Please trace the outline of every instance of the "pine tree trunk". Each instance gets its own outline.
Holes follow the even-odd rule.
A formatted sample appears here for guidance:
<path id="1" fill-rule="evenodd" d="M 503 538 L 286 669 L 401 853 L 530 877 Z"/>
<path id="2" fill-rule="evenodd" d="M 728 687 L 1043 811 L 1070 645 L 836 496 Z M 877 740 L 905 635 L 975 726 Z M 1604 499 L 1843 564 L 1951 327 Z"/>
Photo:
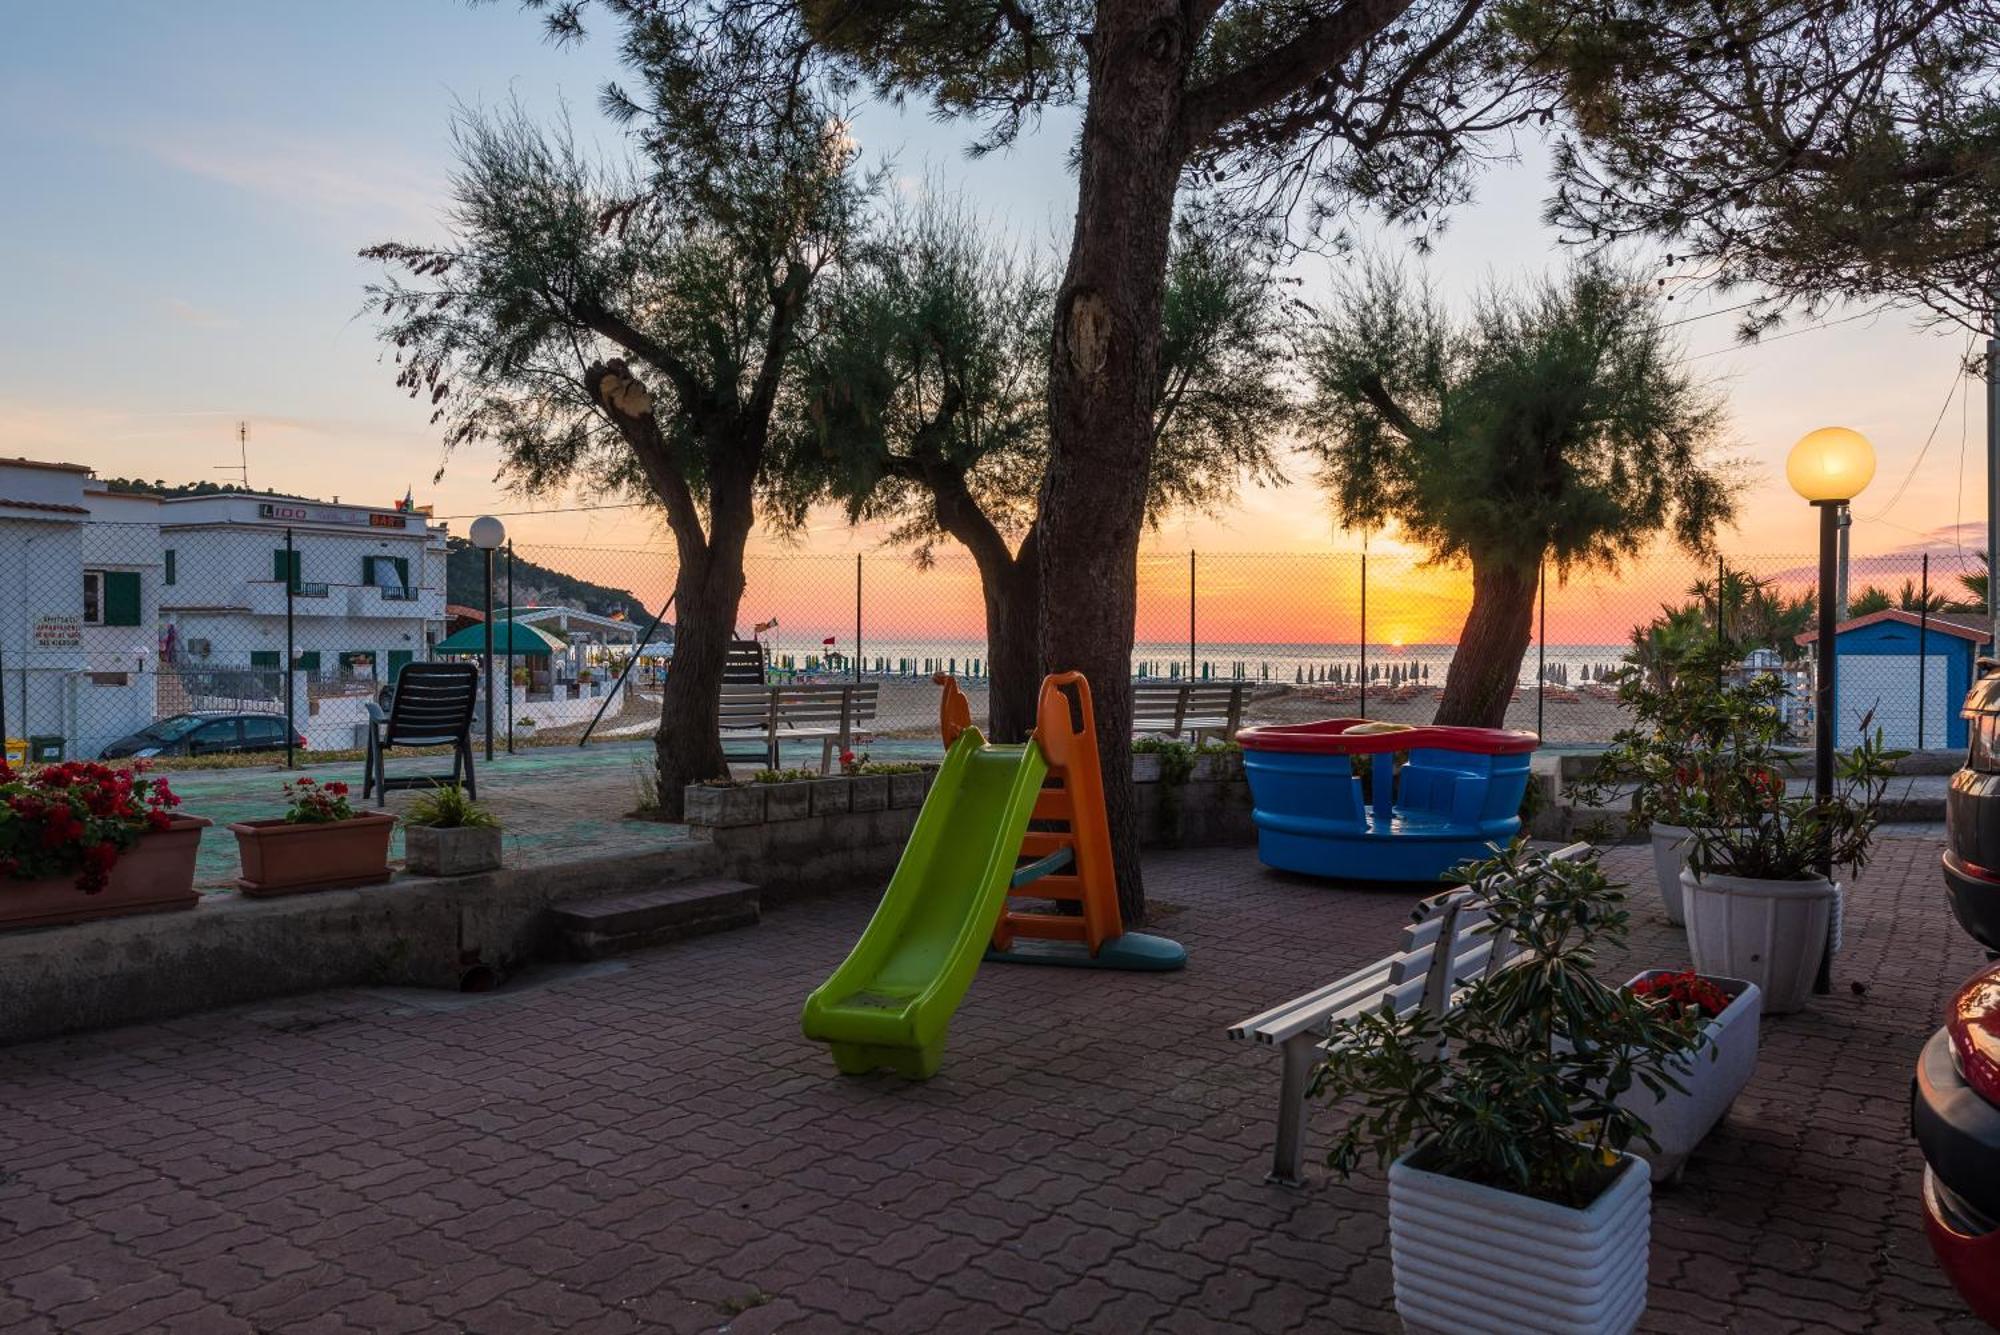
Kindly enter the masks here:
<path id="1" fill-rule="evenodd" d="M 1040 508 L 1042 666 L 1049 671 L 1080 670 L 1092 689 L 1121 909 L 1130 924 L 1144 921 L 1145 900 L 1139 856 L 1139 822 L 1130 764 L 1131 660 L 1136 610 L 1136 555 L 1144 521 L 1167 262 L 1175 193 L 1184 155 L 1177 128 L 1184 76 L 1183 10 L 1170 0 L 1099 3 L 1091 51 L 1091 93 L 1080 144 L 1078 209 L 1069 263 L 1057 301 L 1050 379 L 1051 460 Z"/>
<path id="2" fill-rule="evenodd" d="M 1041 675 L 1038 646 L 1039 545 L 1032 531 L 1020 552 L 1006 563 L 981 572 L 985 604 L 989 671 L 988 731 L 990 740 L 1010 743 L 1024 741 L 1034 728 Z"/>
<path id="3" fill-rule="evenodd" d="M 1532 634 L 1537 574 L 1534 564 L 1523 570 L 1502 562 L 1473 560 L 1473 596 L 1434 720 L 1439 725 L 1502 727 L 1518 680 L 1521 663 Z"/>

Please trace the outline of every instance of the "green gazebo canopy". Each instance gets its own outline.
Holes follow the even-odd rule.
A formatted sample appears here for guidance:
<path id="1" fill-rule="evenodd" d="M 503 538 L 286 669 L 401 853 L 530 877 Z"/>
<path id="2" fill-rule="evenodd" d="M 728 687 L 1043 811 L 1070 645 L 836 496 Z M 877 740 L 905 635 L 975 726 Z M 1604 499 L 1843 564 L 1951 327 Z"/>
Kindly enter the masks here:
<path id="1" fill-rule="evenodd" d="M 557 654 L 566 651 L 563 643 L 537 627 L 513 621 L 496 621 L 493 625 L 493 650 L 496 655 L 524 656 Z M 474 624 L 454 633 L 435 645 L 433 652 L 440 655 L 484 655 L 486 628 L 483 624 Z"/>

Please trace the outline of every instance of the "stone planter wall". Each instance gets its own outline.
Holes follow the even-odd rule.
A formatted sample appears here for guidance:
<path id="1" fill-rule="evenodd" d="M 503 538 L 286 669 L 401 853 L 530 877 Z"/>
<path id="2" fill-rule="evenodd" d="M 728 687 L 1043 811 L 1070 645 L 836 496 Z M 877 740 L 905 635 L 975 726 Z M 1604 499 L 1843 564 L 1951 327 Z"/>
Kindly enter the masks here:
<path id="1" fill-rule="evenodd" d="M 861 889 L 877 892 L 895 867 L 937 771 L 928 769 L 909 774 L 842 776 L 785 784 L 743 784 L 726 788 L 695 786 L 686 791 L 687 824 L 713 845 L 726 874 L 760 886 L 766 907 L 785 898 Z M 1149 847 L 1187 847 L 1254 844 L 1249 788 L 1242 778 L 1240 755 L 1224 753 L 1200 756 L 1191 779 L 1178 785 L 1161 782 L 1157 754 L 1133 756 L 1143 837 Z"/>

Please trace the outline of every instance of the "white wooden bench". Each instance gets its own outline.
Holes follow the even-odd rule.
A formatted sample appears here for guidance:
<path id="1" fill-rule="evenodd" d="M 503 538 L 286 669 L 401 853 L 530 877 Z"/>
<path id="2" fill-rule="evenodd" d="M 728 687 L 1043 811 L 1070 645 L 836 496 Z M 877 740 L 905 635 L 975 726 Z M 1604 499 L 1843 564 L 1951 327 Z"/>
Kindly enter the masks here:
<path id="1" fill-rule="evenodd" d="M 1502 967 L 1517 949 L 1511 939 L 1501 939 L 1485 908 L 1483 890 L 1475 884 L 1421 901 L 1395 952 L 1339 980 L 1229 1026 L 1230 1037 L 1279 1047 L 1283 1062 L 1273 1162 L 1267 1180 L 1296 1186 L 1302 1182 L 1303 1138 L 1312 1074 L 1327 1046 L 1331 1025 L 1391 1003 L 1399 1016 L 1423 1008 L 1441 1016 L 1460 1000 L 1465 985 Z M 1580 858 L 1589 851 L 1589 844 L 1576 843 L 1544 856 L 1551 860 Z"/>
<path id="2" fill-rule="evenodd" d="M 1208 735 L 1230 741 L 1240 727 L 1244 697 L 1248 681 L 1217 681 L 1213 682 L 1139 682 L 1133 686 L 1133 735 L 1162 735 L 1174 738 L 1187 736 L 1198 745 Z"/>
<path id="3" fill-rule="evenodd" d="M 780 744 L 785 741 L 819 741 L 822 746 L 821 774 L 831 771 L 836 749 L 845 750 L 867 737 L 877 712 L 879 683 L 762 686 L 724 685 L 721 690 L 719 728 L 726 759 L 762 761 L 769 769 L 780 769 Z M 740 749 L 746 743 L 756 746 L 754 752 Z"/>

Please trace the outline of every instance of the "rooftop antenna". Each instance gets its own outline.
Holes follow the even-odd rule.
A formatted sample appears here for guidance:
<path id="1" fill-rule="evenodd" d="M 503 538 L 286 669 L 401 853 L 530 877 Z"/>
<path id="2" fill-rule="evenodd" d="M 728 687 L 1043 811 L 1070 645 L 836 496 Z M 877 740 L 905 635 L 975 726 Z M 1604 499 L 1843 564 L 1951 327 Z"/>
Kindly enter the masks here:
<path id="1" fill-rule="evenodd" d="M 237 432 L 239 447 L 239 463 L 235 465 L 227 465 L 215 466 L 214 471 L 235 472 L 239 474 L 239 482 L 242 490 L 249 492 L 247 464 L 247 441 L 248 427 L 247 420 L 240 420 L 237 424 Z"/>

